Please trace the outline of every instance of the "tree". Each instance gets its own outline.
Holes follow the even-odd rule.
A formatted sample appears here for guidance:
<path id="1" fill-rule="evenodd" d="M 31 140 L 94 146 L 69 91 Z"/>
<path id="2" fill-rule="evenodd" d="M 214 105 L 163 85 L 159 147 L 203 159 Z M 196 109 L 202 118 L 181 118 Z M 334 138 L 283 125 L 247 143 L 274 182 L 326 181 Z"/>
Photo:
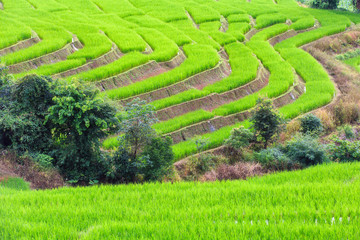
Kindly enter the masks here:
<path id="1" fill-rule="evenodd" d="M 52 103 L 52 95 L 50 91 L 49 82 L 45 79 L 34 75 L 30 75 L 19 80 L 16 84 L 12 82 L 10 78 L 3 72 L 1 75 L 1 81 L 2 85 L 0 91 L 2 96 L 1 101 L 0 118 L 1 142 L 4 147 L 11 147 L 20 153 L 29 152 L 30 154 L 47 152 L 52 144 L 51 137 L 51 130 L 48 125 L 44 125 L 44 121 L 47 109 Z"/>
<path id="2" fill-rule="evenodd" d="M 146 102 L 136 98 L 131 102 L 127 104 L 124 108 L 124 113 L 119 117 L 120 121 L 120 127 L 119 131 L 124 134 L 120 137 L 119 136 L 120 145 L 126 146 L 129 150 L 131 159 L 134 161 L 136 160 L 139 154 L 145 145 L 149 144 L 156 134 L 155 130 L 150 126 L 154 123 L 158 121 L 155 115 L 154 107 L 152 105 L 146 104 Z"/>
<path id="3" fill-rule="evenodd" d="M 144 175 L 144 179 L 149 181 L 160 180 L 171 172 L 174 156 L 171 146 L 172 140 L 169 136 L 164 139 L 160 137 L 156 137 L 151 140 L 150 144 L 146 146 L 144 151 L 142 155 L 147 158 L 148 164 L 144 167 L 143 171 Z"/>
<path id="4" fill-rule="evenodd" d="M 279 114 L 275 109 L 273 105 L 271 100 L 265 100 L 261 98 L 257 100 L 257 105 L 253 111 L 250 120 L 255 131 L 256 136 L 262 141 L 264 142 L 264 148 L 266 149 L 268 145 L 272 139 L 276 134 L 280 132 L 282 124 L 284 122 L 282 118 Z"/>
<path id="5" fill-rule="evenodd" d="M 120 145 L 111 161 L 112 166 L 109 168 L 108 177 L 115 182 L 133 182 L 141 180 L 152 181 L 160 180 L 172 170 L 173 154 L 171 146 L 172 142 L 170 138 L 166 138 L 164 139 L 157 135 L 151 125 L 157 121 L 158 121 L 155 116 L 154 107 L 139 99 L 135 99 L 124 107 L 124 112 L 119 116 L 120 122 L 120 131 L 122 134 L 119 138 Z"/>
<path id="6" fill-rule="evenodd" d="M 117 130 L 119 125 L 119 121 L 116 117 L 116 108 L 112 106 L 104 100 L 98 96 L 98 90 L 90 86 L 76 82 L 69 84 L 67 82 L 58 80 L 53 83 L 53 91 L 54 95 L 53 100 L 54 104 L 49 108 L 45 123 L 51 123 L 53 136 L 57 147 L 52 153 L 55 160 L 55 165 L 59 167 L 62 172 L 68 179 L 76 181 L 87 182 L 96 179 L 105 174 L 104 162 L 101 155 L 100 146 L 100 139 Z"/>

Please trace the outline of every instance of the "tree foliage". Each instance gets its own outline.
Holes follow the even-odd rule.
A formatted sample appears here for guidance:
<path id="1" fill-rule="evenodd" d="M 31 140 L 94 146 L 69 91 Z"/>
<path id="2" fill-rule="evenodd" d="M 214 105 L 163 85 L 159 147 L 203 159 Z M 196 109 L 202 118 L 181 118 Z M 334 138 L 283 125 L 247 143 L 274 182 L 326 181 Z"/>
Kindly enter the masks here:
<path id="1" fill-rule="evenodd" d="M 98 90 L 86 85 L 76 82 L 69 84 L 63 81 L 55 81 L 53 89 L 54 96 L 52 100 L 54 103 L 48 110 L 45 123 L 50 123 L 52 126 L 52 132 L 57 147 L 52 153 L 56 158 L 55 164 L 63 171 L 68 178 L 77 181 L 87 181 L 98 178 L 98 176 L 104 174 L 100 169 L 104 169 L 100 149 L 100 139 L 117 130 L 119 123 L 116 117 L 116 109 L 108 103 L 97 96 Z"/>
<path id="2" fill-rule="evenodd" d="M 150 143 L 151 139 L 156 135 L 154 129 L 152 129 L 151 125 L 158 121 L 155 115 L 154 107 L 152 105 L 146 104 L 146 102 L 137 98 L 125 105 L 123 114 L 119 116 L 120 122 L 120 132 L 124 134 L 119 139 L 122 144 L 121 145 L 127 146 L 130 152 L 130 157 L 134 160 L 137 158 L 139 153 L 144 146 Z"/>
<path id="3" fill-rule="evenodd" d="M 252 115 L 250 119 L 251 123 L 256 135 L 260 140 L 264 142 L 264 148 L 267 148 L 268 145 L 273 139 L 276 134 L 280 132 L 282 125 L 284 121 L 274 107 L 271 100 L 260 99 L 257 100 L 257 105 L 253 111 L 252 110 Z"/>
<path id="4" fill-rule="evenodd" d="M 118 120 L 116 116 L 116 109 L 103 100 L 97 97 L 98 90 L 78 82 L 68 83 L 64 81 L 54 81 L 50 78 L 33 75 L 26 76 L 15 83 L 7 73 L 6 69 L 0 69 L 0 142 L 2 146 L 16 150 L 20 154 L 31 156 L 41 164 L 48 165 L 50 160 L 52 165 L 57 167 L 68 180 L 78 181 L 87 183 L 92 180 L 100 178 L 106 171 L 100 148 L 100 139 L 115 131 L 118 127 Z"/>

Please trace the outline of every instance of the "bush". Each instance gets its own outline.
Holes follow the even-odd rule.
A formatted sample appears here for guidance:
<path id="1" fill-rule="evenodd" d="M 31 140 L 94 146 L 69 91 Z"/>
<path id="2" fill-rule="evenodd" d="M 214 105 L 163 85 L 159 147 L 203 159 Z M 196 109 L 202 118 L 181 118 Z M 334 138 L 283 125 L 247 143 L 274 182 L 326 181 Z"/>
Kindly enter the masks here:
<path id="1" fill-rule="evenodd" d="M 157 121 L 153 107 L 140 99 L 136 99 L 125 106 L 123 114 L 119 117 L 121 121 L 120 126 L 120 131 L 123 135 L 119 137 L 120 144 L 118 149 L 114 156 L 110 161 L 109 171 L 106 176 L 113 182 L 123 182 L 150 181 L 160 181 L 167 175 L 171 173 L 174 156 L 171 148 L 172 140 L 168 137 L 163 139 L 157 135 L 151 125 Z"/>
<path id="2" fill-rule="evenodd" d="M 351 125 L 345 124 L 347 125 L 343 126 L 343 130 L 346 138 L 349 139 L 354 139 L 356 136 L 353 129 Z"/>
<path id="3" fill-rule="evenodd" d="M 282 125 L 284 121 L 275 108 L 271 100 L 257 99 L 257 105 L 253 111 L 252 110 L 252 115 L 250 120 L 255 131 L 256 137 L 264 143 L 264 148 L 267 148 L 268 145 L 281 130 Z"/>
<path id="4" fill-rule="evenodd" d="M 300 117 L 301 127 L 301 132 L 307 134 L 318 134 L 323 130 L 323 126 L 320 119 L 316 116 L 312 114 L 309 114 L 305 116 L 301 118 Z"/>
<path id="5" fill-rule="evenodd" d="M 241 126 L 241 127 L 237 129 L 233 129 L 231 132 L 231 136 L 226 140 L 225 141 L 225 145 L 233 148 L 238 150 L 249 146 L 250 144 L 254 139 L 254 134 L 248 129 Z"/>
<path id="6" fill-rule="evenodd" d="M 335 128 L 335 123 L 334 118 L 331 112 L 328 111 L 324 109 L 319 109 L 316 114 L 321 121 L 321 122 L 323 125 L 323 127 L 326 132 L 330 132 L 334 130 Z"/>
<path id="7" fill-rule="evenodd" d="M 265 172 L 261 166 L 260 164 L 248 163 L 239 162 L 234 165 L 229 165 L 223 164 L 216 168 L 216 169 L 206 173 L 204 175 L 201 180 L 206 181 L 227 180 L 246 179 L 249 177 L 258 176 L 256 175 L 261 175 Z"/>
<path id="8" fill-rule="evenodd" d="M 108 169 L 107 176 L 109 180 L 115 183 L 123 183 L 136 182 L 139 177 L 141 170 L 147 163 L 146 159 L 140 158 L 133 159 L 130 155 L 132 154 L 127 149 L 123 147 L 119 147 L 112 158 L 108 161 L 110 162 Z"/>
<path id="9" fill-rule="evenodd" d="M 295 138 L 287 143 L 284 149 L 285 154 L 294 162 L 301 164 L 304 167 L 312 165 L 320 164 L 328 161 L 328 159 L 325 146 L 319 143 L 318 139 L 310 135 L 296 135 Z"/>
<path id="10" fill-rule="evenodd" d="M 212 170 L 218 166 L 222 164 L 227 164 L 229 160 L 226 158 L 208 153 L 204 154 L 200 154 L 197 156 L 193 156 L 189 158 L 186 164 L 186 179 L 191 180 L 198 180 L 200 176 L 207 172 Z"/>
<path id="11" fill-rule="evenodd" d="M 313 0 L 311 3 L 311 7 L 323 9 L 336 9 L 338 5 L 339 1 L 340 0 Z"/>
<path id="12" fill-rule="evenodd" d="M 160 137 L 152 139 L 150 144 L 146 146 L 144 152 L 141 154 L 148 157 L 148 163 L 143 170 L 144 176 L 144 180 L 151 181 L 156 181 L 162 180 L 166 176 L 170 174 L 173 168 L 172 167 L 174 156 L 171 146 L 172 144 L 172 140 L 169 136 L 164 139 Z"/>
<path id="13" fill-rule="evenodd" d="M 268 149 L 264 149 L 259 152 L 254 154 L 255 156 L 256 161 L 260 163 L 263 167 L 267 169 L 276 171 L 283 170 L 289 170 L 297 166 L 293 163 L 286 154 L 283 153 L 281 149 L 277 148 L 270 148 Z"/>
<path id="14" fill-rule="evenodd" d="M 359 121 L 360 117 L 360 110 L 359 105 L 355 103 L 350 101 L 348 102 L 341 101 L 334 107 L 333 111 L 334 119 L 336 123 L 338 126 L 346 124 L 353 124 Z"/>
<path id="15" fill-rule="evenodd" d="M 329 153 L 331 160 L 339 162 L 347 162 L 360 161 L 360 141 L 350 141 L 341 139 L 334 135 L 332 139 L 333 143 L 329 145 Z"/>

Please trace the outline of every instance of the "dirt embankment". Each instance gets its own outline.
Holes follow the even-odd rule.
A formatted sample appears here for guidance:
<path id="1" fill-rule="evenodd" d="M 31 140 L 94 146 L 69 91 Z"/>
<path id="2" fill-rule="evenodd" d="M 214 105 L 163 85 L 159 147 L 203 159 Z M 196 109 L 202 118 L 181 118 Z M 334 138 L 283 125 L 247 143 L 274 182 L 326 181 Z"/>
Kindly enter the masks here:
<path id="1" fill-rule="evenodd" d="M 15 74 L 22 72 L 27 71 L 38 68 L 41 65 L 54 63 L 66 60 L 68 55 L 69 55 L 75 52 L 83 47 L 79 40 L 75 37 L 74 36 L 73 40 L 73 42 L 68 44 L 63 48 L 54 52 L 44 55 L 40 57 L 23 62 L 16 64 L 8 66 L 9 70 L 10 73 Z"/>
<path id="2" fill-rule="evenodd" d="M 293 30 L 290 30 L 286 32 L 278 35 L 268 40 L 271 45 L 273 46 L 278 43 L 284 40 L 294 36 L 297 35 L 297 32 Z"/>
<path id="3" fill-rule="evenodd" d="M 19 50 L 27 48 L 41 41 L 37 34 L 33 32 L 33 36 L 30 38 L 19 42 L 13 45 L 6 48 L 0 50 L 0 56 L 5 56 L 3 55 L 9 54 L 13 52 L 15 52 Z"/>
<path id="4" fill-rule="evenodd" d="M 170 70 L 180 65 L 186 58 L 182 50 L 180 50 L 178 55 L 171 60 L 166 62 L 158 63 L 155 61 L 153 61 L 132 69 L 120 74 L 103 80 L 96 83 L 96 85 L 101 91 L 117 88 L 123 87 L 150 77 L 155 76 Z"/>
<path id="5" fill-rule="evenodd" d="M 0 152 L 0 182 L 10 177 L 16 177 L 23 178 L 25 181 L 30 182 L 30 187 L 33 189 L 39 189 L 56 188 L 64 186 L 65 182 L 61 176 L 57 171 L 53 170 L 42 170 L 33 162 L 27 158 L 20 158 L 13 153 L 4 150 Z"/>
<path id="6" fill-rule="evenodd" d="M 250 40 L 255 34 L 259 32 L 260 31 L 254 28 L 253 27 L 250 31 L 245 34 L 245 38 L 246 40 Z"/>
<path id="7" fill-rule="evenodd" d="M 222 32 L 227 32 L 229 24 L 228 25 L 227 19 L 223 16 L 222 15 L 220 19 L 221 25 L 221 26 L 219 30 Z"/>

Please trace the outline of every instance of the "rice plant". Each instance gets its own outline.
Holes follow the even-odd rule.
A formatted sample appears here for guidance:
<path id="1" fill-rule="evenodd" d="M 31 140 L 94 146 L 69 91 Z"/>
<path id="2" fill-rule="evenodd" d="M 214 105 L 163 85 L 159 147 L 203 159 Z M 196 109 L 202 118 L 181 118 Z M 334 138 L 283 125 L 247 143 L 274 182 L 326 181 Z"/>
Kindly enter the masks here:
<path id="1" fill-rule="evenodd" d="M 188 45 L 184 46 L 184 51 L 187 57 L 187 59 L 178 67 L 172 70 L 157 76 L 149 78 L 145 80 L 117 89 L 113 89 L 105 92 L 110 99 L 118 100 L 137 95 L 143 93 L 162 88 L 180 81 L 185 79 L 195 74 L 211 68 L 215 66 L 219 61 L 219 57 L 216 51 L 212 47 L 205 45 L 193 44 L 195 45 Z"/>
<path id="2" fill-rule="evenodd" d="M 272 238 L 279 239 L 307 239 L 311 238 L 322 239 L 356 239 L 359 235 L 359 208 L 357 201 L 360 191 L 360 185 L 357 177 L 360 169 L 360 163 L 335 163 L 320 165 L 303 170 L 271 174 L 261 177 L 250 178 L 246 181 L 229 181 L 200 183 L 186 182 L 95 186 L 91 187 L 64 188 L 42 191 L 21 191 L 0 187 L 0 203 L 2 207 L 0 222 L 0 238 L 9 240 L 22 238 L 39 239 L 152 239 L 249 239 L 255 236 L 260 239 Z"/>

